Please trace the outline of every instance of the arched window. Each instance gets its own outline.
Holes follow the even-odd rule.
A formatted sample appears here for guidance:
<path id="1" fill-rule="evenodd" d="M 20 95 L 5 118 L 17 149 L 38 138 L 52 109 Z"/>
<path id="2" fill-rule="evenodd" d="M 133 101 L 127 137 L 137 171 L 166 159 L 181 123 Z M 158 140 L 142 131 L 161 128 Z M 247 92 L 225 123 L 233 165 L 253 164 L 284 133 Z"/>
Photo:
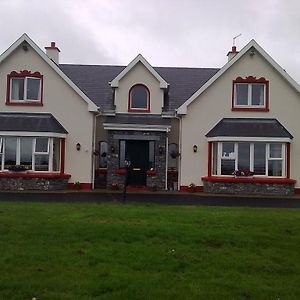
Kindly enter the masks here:
<path id="1" fill-rule="evenodd" d="M 129 92 L 129 96 L 128 111 L 133 111 L 150 112 L 150 94 L 149 90 L 145 85 L 141 84 L 137 84 L 133 86 L 132 86 Z"/>
<path id="2" fill-rule="evenodd" d="M 105 141 L 100 141 L 99 144 L 99 167 L 102 168 L 107 168 L 107 159 L 108 143 Z"/>
<path id="3" fill-rule="evenodd" d="M 173 169 L 177 170 L 178 151 L 178 145 L 174 143 L 170 143 L 172 144 L 169 144 L 169 148 L 168 163 L 168 167 L 169 169 Z"/>

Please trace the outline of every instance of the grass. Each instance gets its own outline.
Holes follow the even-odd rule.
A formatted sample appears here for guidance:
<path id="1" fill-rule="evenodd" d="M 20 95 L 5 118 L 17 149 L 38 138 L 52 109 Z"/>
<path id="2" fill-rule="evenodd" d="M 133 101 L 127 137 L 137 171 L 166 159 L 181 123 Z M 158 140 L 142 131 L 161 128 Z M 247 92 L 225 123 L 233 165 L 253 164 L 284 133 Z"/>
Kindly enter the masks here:
<path id="1" fill-rule="evenodd" d="M 72 204 L 0 202 L 0 299 L 18 300 L 27 299 L 48 300 L 138 299 L 300 299 L 300 211 L 284 209 L 224 208 L 187 206 L 183 207 L 133 204 L 124 205 L 116 204 Z"/>

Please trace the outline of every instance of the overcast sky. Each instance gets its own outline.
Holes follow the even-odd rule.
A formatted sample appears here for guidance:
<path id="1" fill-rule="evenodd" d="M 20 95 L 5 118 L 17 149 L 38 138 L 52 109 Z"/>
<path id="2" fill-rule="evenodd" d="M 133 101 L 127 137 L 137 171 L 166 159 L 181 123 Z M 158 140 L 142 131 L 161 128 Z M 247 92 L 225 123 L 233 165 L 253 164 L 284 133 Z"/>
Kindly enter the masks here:
<path id="1" fill-rule="evenodd" d="M 232 38 L 240 33 L 243 35 L 236 40 L 237 49 L 242 48 L 253 38 L 300 84 L 300 0 L 254 0 L 248 1 L 232 0 L 100 0 L 0 0 L 0 53 L 4 51 L 25 32 L 42 48 L 49 45 L 52 40 L 56 42 L 61 51 L 60 62 L 65 63 L 96 64 L 108 64 L 127 65 L 138 53 L 142 53 L 152 66 L 222 67 L 226 62 L 226 55 L 232 45 Z"/>

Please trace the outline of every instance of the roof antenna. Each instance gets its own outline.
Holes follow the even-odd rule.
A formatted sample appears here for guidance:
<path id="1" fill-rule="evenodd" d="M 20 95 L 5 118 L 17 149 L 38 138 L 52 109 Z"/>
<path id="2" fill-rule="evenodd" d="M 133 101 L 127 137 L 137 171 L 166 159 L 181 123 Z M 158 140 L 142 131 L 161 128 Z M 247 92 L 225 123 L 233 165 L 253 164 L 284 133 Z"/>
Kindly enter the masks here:
<path id="1" fill-rule="evenodd" d="M 237 46 L 235 44 L 235 40 L 242 35 L 241 33 L 237 35 L 238 36 L 233 37 L 233 47 Z"/>

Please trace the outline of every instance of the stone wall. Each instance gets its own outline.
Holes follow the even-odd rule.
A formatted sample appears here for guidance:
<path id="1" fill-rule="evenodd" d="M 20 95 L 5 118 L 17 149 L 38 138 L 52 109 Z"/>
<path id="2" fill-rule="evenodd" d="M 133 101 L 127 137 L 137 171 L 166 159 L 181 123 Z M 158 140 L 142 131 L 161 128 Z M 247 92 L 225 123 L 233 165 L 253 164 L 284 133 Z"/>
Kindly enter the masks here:
<path id="1" fill-rule="evenodd" d="M 21 177 L 2 177 L 4 178 L 0 178 L 0 190 L 20 190 L 18 191 L 25 190 L 62 190 L 67 189 L 67 187 L 68 179 L 62 178 L 43 178 Z"/>
<path id="2" fill-rule="evenodd" d="M 204 181 L 203 190 L 207 193 L 229 194 L 250 195 L 280 195 L 287 196 L 294 195 L 294 184 L 274 183 L 256 183 L 252 182 L 250 183 L 240 182 L 236 183 L 230 182 L 218 182 Z"/>
<path id="3" fill-rule="evenodd" d="M 166 157 L 166 133 L 164 132 L 131 131 L 125 131 L 111 130 L 108 134 L 108 154 L 107 161 L 108 159 L 107 176 L 107 188 L 111 189 L 112 185 L 116 185 L 120 188 L 123 188 L 124 184 L 125 175 L 117 174 L 115 172 L 119 167 L 119 140 L 142 140 L 155 141 L 155 162 L 154 169 L 158 172 L 153 176 L 147 176 L 147 187 L 153 189 L 161 190 L 165 189 L 165 179 Z M 112 153 L 112 147 L 114 150 Z"/>

